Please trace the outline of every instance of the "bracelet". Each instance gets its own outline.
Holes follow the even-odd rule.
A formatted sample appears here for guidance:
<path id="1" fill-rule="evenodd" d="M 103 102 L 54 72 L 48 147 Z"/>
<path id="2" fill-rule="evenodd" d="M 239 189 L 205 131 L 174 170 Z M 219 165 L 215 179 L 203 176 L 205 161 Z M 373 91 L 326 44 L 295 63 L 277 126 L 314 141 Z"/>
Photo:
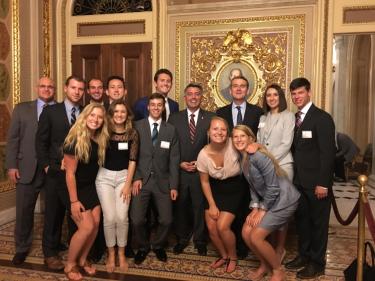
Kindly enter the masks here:
<path id="1" fill-rule="evenodd" d="M 77 201 L 72 201 L 69 203 L 73 204 L 77 202 L 79 202 L 79 200 L 75 200 Z"/>

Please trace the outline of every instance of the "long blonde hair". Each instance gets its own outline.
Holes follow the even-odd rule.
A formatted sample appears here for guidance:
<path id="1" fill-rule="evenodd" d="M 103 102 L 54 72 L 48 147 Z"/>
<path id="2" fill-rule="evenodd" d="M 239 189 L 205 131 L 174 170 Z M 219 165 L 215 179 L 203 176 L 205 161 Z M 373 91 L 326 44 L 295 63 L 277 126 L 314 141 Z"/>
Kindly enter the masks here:
<path id="1" fill-rule="evenodd" d="M 275 170 L 277 176 L 286 177 L 286 173 L 280 166 L 278 162 L 274 157 L 263 145 L 259 144 L 259 147 L 257 151 L 258 151 L 264 154 L 268 157 L 270 158 L 273 163 Z M 232 135 L 234 130 L 239 130 L 243 132 L 255 142 L 256 141 L 256 137 L 255 135 L 249 127 L 245 125 L 237 125 L 233 128 Z M 242 155 L 242 162 L 246 161 L 249 156 L 249 154 L 245 151 Z"/>
<path id="2" fill-rule="evenodd" d="M 104 163 L 106 149 L 109 137 L 108 128 L 108 124 L 105 112 L 104 106 L 98 103 L 89 103 L 79 115 L 75 123 L 71 128 L 64 142 L 64 148 L 68 149 L 74 145 L 75 147 L 75 155 L 77 159 L 85 163 L 89 163 L 89 157 L 91 150 L 91 144 L 90 139 L 92 138 L 98 145 L 98 163 L 101 167 Z M 93 136 L 86 124 L 87 118 L 95 108 L 100 108 L 103 112 L 103 122 L 102 126 L 95 131 Z"/>

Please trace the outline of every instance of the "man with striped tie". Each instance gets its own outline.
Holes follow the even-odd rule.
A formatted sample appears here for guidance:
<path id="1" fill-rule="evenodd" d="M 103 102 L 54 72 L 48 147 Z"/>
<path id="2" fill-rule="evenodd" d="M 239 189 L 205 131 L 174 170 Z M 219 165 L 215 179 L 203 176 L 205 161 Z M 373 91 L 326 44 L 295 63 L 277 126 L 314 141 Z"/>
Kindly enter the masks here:
<path id="1" fill-rule="evenodd" d="M 148 100 L 148 105 L 149 117 L 136 122 L 135 126 L 139 134 L 139 154 L 132 190 L 133 195 L 130 213 L 133 229 L 133 239 L 135 239 L 138 245 L 138 250 L 134 262 L 137 264 L 143 263 L 151 247 L 158 259 L 164 262 L 168 259 L 164 248 L 166 244 L 169 231 L 172 221 L 172 201 L 175 201 L 177 197 L 178 179 L 179 174 L 178 169 L 180 161 L 179 143 L 177 133 L 175 127 L 161 119 L 165 104 L 164 96 L 158 93 L 153 93 Z M 151 241 L 147 234 L 146 227 L 146 212 L 151 200 L 155 203 L 158 215 L 158 225 L 156 234 Z"/>
<path id="2" fill-rule="evenodd" d="M 207 111 L 200 108 L 203 92 L 202 85 L 195 83 L 190 83 L 185 88 L 184 93 L 184 97 L 187 108 L 170 116 L 169 122 L 176 127 L 181 147 L 180 170 L 179 195 L 175 205 L 174 214 L 174 230 L 178 241 L 173 250 L 175 254 L 180 254 L 188 244 L 192 235 L 195 247 L 200 255 L 207 255 L 207 232 L 205 228 L 204 213 L 204 198 L 201 187 L 199 176 L 196 167 L 196 162 L 198 154 L 208 141 L 207 136 L 207 132 L 211 119 L 215 114 Z"/>

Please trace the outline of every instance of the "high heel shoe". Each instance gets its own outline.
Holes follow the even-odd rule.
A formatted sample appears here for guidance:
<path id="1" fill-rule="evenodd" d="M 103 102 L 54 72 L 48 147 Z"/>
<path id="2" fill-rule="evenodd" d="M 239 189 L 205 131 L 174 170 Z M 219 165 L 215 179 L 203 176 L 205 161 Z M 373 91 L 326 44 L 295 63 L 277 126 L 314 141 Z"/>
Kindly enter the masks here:
<path id="1" fill-rule="evenodd" d="M 226 271 L 227 273 L 231 273 L 235 271 L 238 263 L 238 261 L 239 260 L 235 259 L 228 258 L 227 260 L 226 267 Z M 231 263 L 232 265 L 234 262 L 234 267 L 231 267 Z"/>

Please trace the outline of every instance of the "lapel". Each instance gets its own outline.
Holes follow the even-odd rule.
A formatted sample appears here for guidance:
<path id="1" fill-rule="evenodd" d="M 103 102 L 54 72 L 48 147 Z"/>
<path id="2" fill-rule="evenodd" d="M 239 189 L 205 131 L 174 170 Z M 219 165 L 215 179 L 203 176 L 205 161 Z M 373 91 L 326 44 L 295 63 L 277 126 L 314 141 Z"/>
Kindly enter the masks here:
<path id="1" fill-rule="evenodd" d="M 281 113 L 280 112 L 277 116 L 277 120 L 276 118 L 275 122 L 271 123 L 271 114 L 269 111 L 266 116 L 265 124 L 269 124 L 268 130 L 266 131 L 267 135 L 265 136 L 265 140 L 268 140 L 272 134 L 271 133 L 273 129 L 279 121 L 281 115 L 280 115 Z"/>
<path id="2" fill-rule="evenodd" d="M 302 137 L 302 131 L 310 126 L 309 125 L 309 124 L 313 114 L 315 110 L 315 108 L 314 104 L 312 104 L 305 116 L 301 125 L 296 131 L 295 129 L 295 136 L 294 138 L 297 143 Z"/>
<path id="3" fill-rule="evenodd" d="M 245 120 L 250 120 L 254 117 L 252 116 L 251 115 L 251 108 L 248 102 L 246 102 L 245 113 L 243 118 L 243 122 L 245 122 Z"/>
<path id="4" fill-rule="evenodd" d="M 205 130 L 203 124 L 205 122 L 205 118 L 207 118 L 207 117 L 204 110 L 202 109 L 200 109 L 196 126 L 196 139 L 195 137 L 196 141 L 200 136 L 202 134 L 206 135 L 207 132 Z"/>
<path id="5" fill-rule="evenodd" d="M 37 104 L 37 100 L 36 100 L 31 103 L 30 104 L 30 120 L 32 120 L 35 132 L 37 131 L 38 123 L 38 115 Z"/>
<path id="6" fill-rule="evenodd" d="M 62 102 L 60 107 L 61 109 L 61 116 L 65 116 L 63 117 L 64 123 L 64 124 L 69 131 L 70 128 L 70 123 L 67 115 L 67 113 L 68 115 L 67 110 L 65 106 L 65 104 L 66 103 Z"/>
<path id="7" fill-rule="evenodd" d="M 148 120 L 148 118 L 145 118 L 140 121 L 141 123 L 142 130 L 145 135 L 144 142 L 145 140 L 145 147 L 153 147 L 152 143 L 151 134 L 151 129 Z"/>
<path id="8" fill-rule="evenodd" d="M 185 140 L 189 140 L 190 142 L 190 137 L 189 124 L 189 120 L 188 113 L 187 109 L 186 109 L 182 111 L 182 117 L 181 115 L 182 120 L 182 124 L 185 124 L 181 127 L 184 128 L 184 138 Z"/>
<path id="9" fill-rule="evenodd" d="M 226 120 L 228 121 L 229 119 L 229 128 L 233 128 L 234 127 L 233 118 L 232 109 L 233 101 L 232 103 L 228 105 L 228 115 Z M 246 115 L 246 110 L 245 113 Z"/>

